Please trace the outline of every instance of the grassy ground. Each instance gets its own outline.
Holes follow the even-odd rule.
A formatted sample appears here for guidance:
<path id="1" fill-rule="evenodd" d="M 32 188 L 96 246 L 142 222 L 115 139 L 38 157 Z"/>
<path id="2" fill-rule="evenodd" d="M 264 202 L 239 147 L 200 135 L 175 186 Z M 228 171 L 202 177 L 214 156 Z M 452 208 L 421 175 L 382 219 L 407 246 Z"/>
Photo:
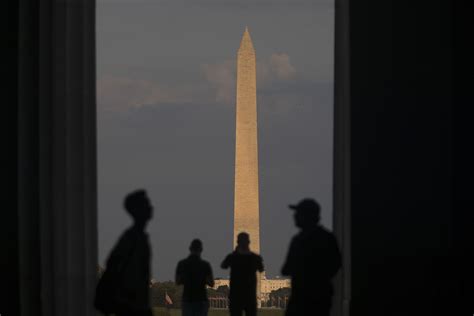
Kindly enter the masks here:
<path id="1" fill-rule="evenodd" d="M 154 316 L 181 316 L 181 310 L 177 309 L 170 309 L 169 312 L 164 308 L 154 308 Z M 278 309 L 262 309 L 258 311 L 258 316 L 283 316 L 284 314 L 284 310 Z M 227 316 L 229 315 L 228 310 L 218 310 L 212 309 L 210 310 L 209 311 L 208 316 Z"/>

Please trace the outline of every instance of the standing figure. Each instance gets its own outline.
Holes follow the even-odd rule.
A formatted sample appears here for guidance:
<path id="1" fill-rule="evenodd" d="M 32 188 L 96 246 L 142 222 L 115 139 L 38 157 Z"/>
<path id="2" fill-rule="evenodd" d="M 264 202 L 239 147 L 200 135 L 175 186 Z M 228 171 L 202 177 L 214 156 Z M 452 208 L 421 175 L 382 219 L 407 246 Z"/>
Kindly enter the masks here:
<path id="1" fill-rule="evenodd" d="M 341 267 L 341 257 L 336 239 L 332 233 L 319 225 L 320 219 L 320 206 L 314 199 L 304 199 L 296 205 L 289 205 L 289 207 L 295 211 L 294 215 L 295 225 L 302 230 L 292 239 L 286 261 L 282 269 L 282 274 L 291 277 L 292 292 L 286 312 L 286 316 L 314 315 L 321 316 L 329 316 L 333 292 L 331 281 Z"/>
<path id="2" fill-rule="evenodd" d="M 261 256 L 250 251 L 249 245 L 250 243 L 249 234 L 242 232 L 237 235 L 237 245 L 235 251 L 228 255 L 224 260 L 221 265 L 224 270 L 230 267 L 230 290 L 229 295 L 230 305 L 229 307 L 231 316 L 241 316 L 244 311 L 246 316 L 256 316 L 257 310 L 257 300 L 256 296 L 257 286 L 257 272 L 264 272 L 263 260 Z"/>
<path id="3" fill-rule="evenodd" d="M 150 281 L 150 263 L 151 255 L 148 237 L 145 228 L 148 222 L 152 217 L 153 209 L 145 190 L 137 190 L 127 195 L 124 202 L 124 206 L 129 215 L 133 218 L 134 224 L 125 231 L 109 255 L 106 265 L 106 269 L 99 282 L 97 288 L 95 300 L 95 304 L 96 308 L 106 314 L 112 313 L 118 316 L 152 316 L 150 305 L 149 287 Z"/>
<path id="4" fill-rule="evenodd" d="M 201 240 L 197 239 L 193 239 L 189 248 L 190 254 L 187 258 L 180 261 L 179 262 L 176 269 L 175 282 L 179 285 L 184 285 L 182 300 L 182 316 L 206 316 L 208 313 L 209 305 L 207 296 L 206 285 L 214 286 L 214 282 L 212 270 L 210 264 L 206 261 L 201 259 L 201 254 L 203 250 L 203 246 Z"/>

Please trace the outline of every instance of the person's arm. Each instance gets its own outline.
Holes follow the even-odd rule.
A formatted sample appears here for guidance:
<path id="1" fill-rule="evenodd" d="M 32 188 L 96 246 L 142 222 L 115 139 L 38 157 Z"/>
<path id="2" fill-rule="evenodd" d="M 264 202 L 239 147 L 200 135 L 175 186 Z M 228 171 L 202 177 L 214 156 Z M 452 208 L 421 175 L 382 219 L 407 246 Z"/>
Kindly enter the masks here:
<path id="1" fill-rule="evenodd" d="M 183 266 L 182 262 L 179 262 L 176 269 L 175 278 L 175 283 L 178 285 L 180 285 L 184 283 L 183 276 Z"/>
<path id="2" fill-rule="evenodd" d="M 258 256 L 257 259 L 258 259 L 257 262 L 257 269 L 259 272 L 263 272 L 264 271 L 263 258 L 260 256 Z"/>
<path id="3" fill-rule="evenodd" d="M 208 266 L 208 271 L 206 277 L 206 284 L 210 286 L 210 287 L 214 287 L 214 281 L 212 269 L 209 263 Z"/>
<path id="4" fill-rule="evenodd" d="M 290 244 L 289 250 L 287 255 L 286 260 L 282 268 L 281 272 L 283 276 L 291 276 L 293 269 L 294 263 L 292 262 L 296 259 L 294 258 L 295 254 L 295 243 L 294 239 L 293 239 Z"/>
<path id="5" fill-rule="evenodd" d="M 231 263 L 231 255 L 228 255 L 221 264 L 221 268 L 224 269 L 226 269 L 230 267 Z"/>

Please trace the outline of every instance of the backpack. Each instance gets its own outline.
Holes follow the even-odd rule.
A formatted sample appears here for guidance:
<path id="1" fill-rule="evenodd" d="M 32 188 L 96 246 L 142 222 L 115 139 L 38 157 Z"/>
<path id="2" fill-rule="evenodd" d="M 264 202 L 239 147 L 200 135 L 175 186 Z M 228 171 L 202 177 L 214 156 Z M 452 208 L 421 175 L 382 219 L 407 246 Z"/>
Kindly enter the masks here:
<path id="1" fill-rule="evenodd" d="M 108 264 L 104 272 L 98 282 L 96 289 L 94 301 L 94 306 L 97 310 L 106 315 L 113 314 L 126 310 L 127 306 L 125 306 L 123 301 L 120 299 L 122 291 L 122 279 L 124 278 L 124 274 L 129 264 L 135 249 L 135 244 L 134 242 L 124 261 L 118 264 L 111 265 Z"/>
<path id="2" fill-rule="evenodd" d="M 114 313 L 117 311 L 117 303 L 116 299 L 117 295 L 117 290 L 119 286 L 118 277 L 120 276 L 116 273 L 114 273 L 112 269 L 106 269 L 102 276 L 99 280 L 97 285 L 96 290 L 94 301 L 94 306 L 97 310 L 106 315 Z"/>

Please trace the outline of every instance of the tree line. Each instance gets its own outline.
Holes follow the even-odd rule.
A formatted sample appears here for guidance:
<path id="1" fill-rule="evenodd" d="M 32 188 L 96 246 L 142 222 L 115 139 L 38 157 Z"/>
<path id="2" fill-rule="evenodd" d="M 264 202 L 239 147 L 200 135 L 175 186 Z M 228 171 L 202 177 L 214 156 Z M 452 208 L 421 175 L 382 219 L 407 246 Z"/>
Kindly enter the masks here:
<path id="1" fill-rule="evenodd" d="M 183 286 L 177 285 L 172 281 L 166 281 L 162 282 L 150 282 L 150 287 L 151 305 L 154 307 L 158 307 L 181 308 L 181 299 L 183 290 Z M 291 292 L 291 288 L 283 288 L 272 291 L 269 295 L 269 300 L 261 304 L 266 307 L 272 307 L 270 306 L 280 307 L 288 298 Z M 216 289 L 210 288 L 207 289 L 208 298 L 219 297 L 223 297 L 227 298 L 229 294 L 229 287 L 226 285 L 220 286 Z M 98 264 L 97 271 L 98 280 L 101 277 L 105 269 Z M 172 302 L 172 304 L 167 304 L 165 296 L 168 295 Z"/>

